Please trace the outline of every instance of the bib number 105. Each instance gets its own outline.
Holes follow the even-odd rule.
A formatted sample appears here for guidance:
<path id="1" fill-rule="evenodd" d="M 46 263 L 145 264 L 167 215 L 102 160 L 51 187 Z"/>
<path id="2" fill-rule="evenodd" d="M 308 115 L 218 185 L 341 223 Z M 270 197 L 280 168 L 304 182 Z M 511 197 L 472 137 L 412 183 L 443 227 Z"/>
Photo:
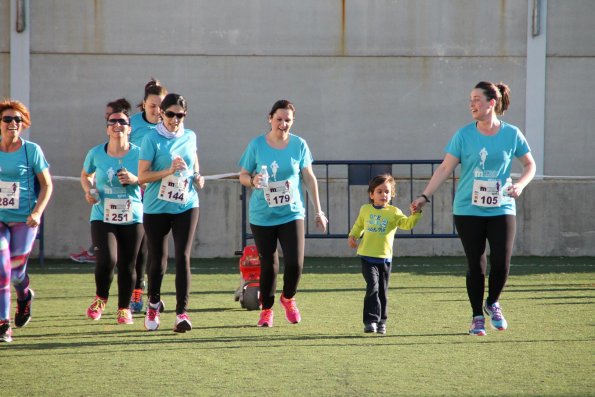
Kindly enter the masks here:
<path id="1" fill-rule="evenodd" d="M 481 196 L 480 198 L 481 204 L 482 204 L 486 206 L 497 206 L 499 202 L 498 196 Z"/>

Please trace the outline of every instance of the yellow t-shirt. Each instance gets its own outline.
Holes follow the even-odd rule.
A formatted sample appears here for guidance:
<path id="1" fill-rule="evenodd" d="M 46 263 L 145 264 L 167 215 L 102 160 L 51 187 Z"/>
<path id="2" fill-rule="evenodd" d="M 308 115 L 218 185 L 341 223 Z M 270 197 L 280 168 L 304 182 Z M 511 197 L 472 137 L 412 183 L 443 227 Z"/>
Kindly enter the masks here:
<path id="1" fill-rule="evenodd" d="M 393 244 L 394 236 L 398 228 L 409 230 L 413 229 L 421 217 L 421 213 L 416 213 L 409 216 L 404 215 L 400 209 L 391 205 L 381 208 L 376 208 L 371 204 L 366 204 L 361 207 L 358 216 L 348 236 L 361 240 L 357 251 L 357 255 L 378 258 L 392 258 L 393 254 Z"/>

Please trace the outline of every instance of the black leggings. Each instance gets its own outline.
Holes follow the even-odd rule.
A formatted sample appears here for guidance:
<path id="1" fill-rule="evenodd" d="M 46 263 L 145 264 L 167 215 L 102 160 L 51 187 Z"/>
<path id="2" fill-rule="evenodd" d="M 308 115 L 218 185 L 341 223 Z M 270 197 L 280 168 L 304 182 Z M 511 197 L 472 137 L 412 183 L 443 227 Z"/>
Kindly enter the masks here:
<path id="1" fill-rule="evenodd" d="M 199 213 L 199 208 L 197 207 L 178 214 L 144 214 L 144 225 L 149 249 L 150 265 L 148 273 L 148 293 L 150 303 L 156 304 L 160 301 L 161 285 L 167 268 L 168 252 L 168 236 L 171 230 L 174 241 L 176 274 L 175 280 L 176 294 L 176 314 L 187 312 L 191 279 L 190 262 L 190 255 L 196 227 L 198 223 Z"/>
<path id="2" fill-rule="evenodd" d="M 97 221 L 91 221 L 91 235 L 95 250 L 96 260 L 95 271 L 96 295 L 103 298 L 107 299 L 114 274 L 114 270 L 117 265 L 118 279 L 118 308 L 129 308 L 131 296 L 136 277 L 134 270 L 136 259 L 144 233 L 142 224 L 138 223 L 127 225 L 118 225 Z"/>
<path id="3" fill-rule="evenodd" d="M 149 261 L 147 239 L 145 235 L 142 240 L 141 244 L 136 260 L 135 270 L 136 274 L 136 280 L 134 288 L 137 289 L 145 289 L 143 284 L 144 280 L 144 276 L 147 270 Z"/>
<path id="4" fill-rule="evenodd" d="M 261 265 L 260 286 L 260 298 L 263 309 L 269 309 L 274 305 L 277 275 L 279 270 L 279 259 L 277 249 L 277 240 L 280 244 L 283 252 L 284 263 L 283 294 L 285 298 L 290 299 L 295 296 L 303 268 L 304 258 L 305 237 L 304 220 L 297 220 L 274 226 L 259 226 L 250 224 L 255 243 L 259 253 Z"/>
<path id="5" fill-rule="evenodd" d="M 506 215 L 486 217 L 480 216 L 464 216 L 454 215 L 455 224 L 463 246 L 468 262 L 468 268 L 466 278 L 467 292 L 474 316 L 482 315 L 482 309 L 487 265 L 486 240 L 490 245 L 490 266 L 487 303 L 492 304 L 498 301 L 501 293 L 506 283 L 510 267 L 510 263 L 516 230 L 516 217 L 512 215 Z"/>

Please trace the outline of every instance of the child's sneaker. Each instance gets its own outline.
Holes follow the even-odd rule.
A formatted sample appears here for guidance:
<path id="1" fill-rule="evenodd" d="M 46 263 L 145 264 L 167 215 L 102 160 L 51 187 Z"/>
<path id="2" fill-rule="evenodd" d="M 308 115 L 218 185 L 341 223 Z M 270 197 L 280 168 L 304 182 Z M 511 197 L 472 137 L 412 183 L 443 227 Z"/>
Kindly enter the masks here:
<path id="1" fill-rule="evenodd" d="M 480 336 L 484 336 L 486 335 L 485 324 L 485 320 L 484 316 L 474 316 L 472 320 L 471 327 L 469 330 L 469 334 L 471 335 Z"/>
<path id="2" fill-rule="evenodd" d="M 258 322 L 258 327 L 273 327 L 273 319 L 274 315 L 272 309 L 263 309 L 260 314 L 260 318 Z"/>
<path id="3" fill-rule="evenodd" d="M 145 318 L 144 323 L 145 328 L 149 331 L 155 331 L 159 328 L 160 322 L 160 317 L 161 307 L 164 307 L 161 300 L 158 304 L 153 304 L 149 302 L 147 306 L 147 310 Z"/>
<path id="4" fill-rule="evenodd" d="M 299 323 L 301 320 L 301 316 L 298 308 L 297 307 L 295 298 L 287 299 L 281 294 L 280 300 L 281 304 L 285 310 L 286 318 L 288 322 L 295 324 Z"/>
<path id="5" fill-rule="evenodd" d="M 117 314 L 117 323 L 120 324 L 133 324 L 133 319 L 132 314 L 130 309 L 124 308 L 119 308 Z"/>
<path id="6" fill-rule="evenodd" d="M 386 323 L 382 322 L 378 323 L 378 324 L 376 332 L 383 335 L 386 334 Z"/>
<path id="7" fill-rule="evenodd" d="M 372 323 L 368 323 L 364 324 L 364 332 L 367 333 L 373 333 L 377 332 L 378 326 L 377 328 L 377 323 L 373 322 Z"/>
<path id="8" fill-rule="evenodd" d="M 486 300 L 486 302 L 483 309 L 486 314 L 490 317 L 490 323 L 492 328 L 499 330 L 506 330 L 508 325 L 506 320 L 502 314 L 501 308 L 498 302 L 493 303 L 492 305 L 488 305 Z"/>
<path id="9" fill-rule="evenodd" d="M 143 290 L 141 289 L 134 289 L 132 295 L 130 305 L 130 310 L 134 313 L 141 313 L 143 308 L 143 300 L 142 302 Z"/>
<path id="10" fill-rule="evenodd" d="M 94 300 L 87 310 L 87 317 L 91 318 L 93 320 L 99 320 L 101 317 L 106 305 L 108 299 L 104 299 L 98 296 L 96 296 Z"/>
<path id="11" fill-rule="evenodd" d="M 185 314 L 187 313 L 177 314 L 175 324 L 173 330 L 174 332 L 183 333 L 192 329 L 192 325 L 190 320 L 187 314 Z"/>
<path id="12" fill-rule="evenodd" d="M 10 320 L 0 320 L 0 342 L 12 342 L 12 330 L 10 324 Z"/>
<path id="13" fill-rule="evenodd" d="M 14 322 L 16 327 L 18 328 L 26 326 L 29 322 L 31 317 L 31 311 L 32 301 L 35 295 L 33 290 L 29 288 L 29 297 L 22 301 L 17 299 L 17 306 L 15 314 Z"/>

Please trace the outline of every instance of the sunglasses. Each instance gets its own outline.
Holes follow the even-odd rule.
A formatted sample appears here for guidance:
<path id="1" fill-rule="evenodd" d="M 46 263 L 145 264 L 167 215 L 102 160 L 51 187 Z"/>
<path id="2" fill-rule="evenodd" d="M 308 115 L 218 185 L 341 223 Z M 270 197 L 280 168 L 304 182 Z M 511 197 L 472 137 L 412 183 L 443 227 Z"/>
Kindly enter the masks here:
<path id="1" fill-rule="evenodd" d="M 11 121 L 15 121 L 18 124 L 24 121 L 25 120 L 21 117 L 17 116 L 3 116 L 2 119 L 3 122 L 8 123 L 6 124 L 13 122 Z"/>
<path id="2" fill-rule="evenodd" d="M 112 126 L 116 124 L 117 123 L 121 125 L 122 126 L 126 126 L 130 124 L 128 120 L 120 118 L 116 118 L 118 119 L 109 119 L 107 120 L 107 124 L 108 126 Z"/>
<path id="3" fill-rule="evenodd" d="M 173 118 L 174 116 L 180 119 L 184 118 L 186 115 L 186 113 L 176 113 L 172 111 L 167 111 L 163 114 L 168 118 Z"/>

